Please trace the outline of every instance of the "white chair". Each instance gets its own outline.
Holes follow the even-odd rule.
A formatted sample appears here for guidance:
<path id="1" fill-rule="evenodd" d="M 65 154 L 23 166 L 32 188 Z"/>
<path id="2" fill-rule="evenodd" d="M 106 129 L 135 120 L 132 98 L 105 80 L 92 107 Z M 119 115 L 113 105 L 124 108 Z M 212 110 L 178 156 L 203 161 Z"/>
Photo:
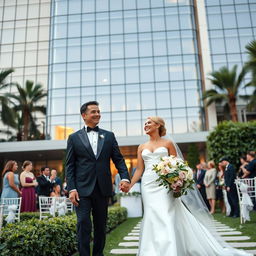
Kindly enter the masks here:
<path id="1" fill-rule="evenodd" d="M 48 218 L 50 216 L 48 215 L 53 215 L 55 218 L 55 211 L 56 213 L 55 206 L 55 197 L 51 197 L 39 196 L 39 206 L 40 216 L 40 220 L 44 218 Z"/>
<path id="2" fill-rule="evenodd" d="M 72 212 L 74 211 L 74 207 L 72 203 L 69 198 L 66 198 L 67 212 L 73 213 Z"/>
<path id="3" fill-rule="evenodd" d="M 3 213 L 4 205 L 2 204 L 0 204 L 0 233 L 2 228 L 3 222 Z"/>
<path id="4" fill-rule="evenodd" d="M 236 179 L 235 182 L 237 189 L 239 202 L 240 210 L 240 222 L 241 224 L 245 223 L 246 220 L 250 220 L 249 212 L 253 209 L 253 201 L 255 204 L 256 196 L 256 178 L 248 178 L 246 179 Z"/>
<path id="5" fill-rule="evenodd" d="M 39 201 L 40 219 L 41 219 L 49 217 L 49 215 L 52 215 L 54 218 L 56 215 L 61 216 L 65 215 L 69 210 L 70 212 L 70 207 L 67 202 L 66 199 L 66 197 L 49 197 L 39 196 Z"/>
<path id="6" fill-rule="evenodd" d="M 5 215 L 6 216 L 5 218 L 7 221 L 8 222 L 20 221 L 20 214 L 21 204 L 22 198 L 20 197 L 18 198 L 1 198 L 0 203 L 3 207 L 2 212 L 3 210 L 3 219 Z"/>

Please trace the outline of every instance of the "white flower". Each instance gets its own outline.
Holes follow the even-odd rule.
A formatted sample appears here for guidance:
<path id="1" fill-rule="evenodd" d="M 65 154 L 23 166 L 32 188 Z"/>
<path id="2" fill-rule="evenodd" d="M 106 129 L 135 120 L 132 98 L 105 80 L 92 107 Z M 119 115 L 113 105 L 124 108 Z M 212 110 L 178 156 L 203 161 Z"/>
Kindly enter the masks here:
<path id="1" fill-rule="evenodd" d="M 104 135 L 102 134 L 101 134 L 98 136 L 102 139 L 104 139 Z"/>
<path id="2" fill-rule="evenodd" d="M 192 180 L 193 178 L 193 172 L 191 168 L 189 171 L 188 169 L 187 178 L 188 180 Z"/>

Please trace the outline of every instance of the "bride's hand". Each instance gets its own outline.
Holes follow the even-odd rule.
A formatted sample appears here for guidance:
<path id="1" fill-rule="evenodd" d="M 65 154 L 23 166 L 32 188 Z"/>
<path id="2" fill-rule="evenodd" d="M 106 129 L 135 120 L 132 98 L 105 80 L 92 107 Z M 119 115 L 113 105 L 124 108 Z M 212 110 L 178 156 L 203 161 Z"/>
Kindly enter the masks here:
<path id="1" fill-rule="evenodd" d="M 119 187 L 119 188 L 121 191 L 126 193 L 129 192 L 130 188 L 130 183 L 123 181 L 121 181 Z"/>

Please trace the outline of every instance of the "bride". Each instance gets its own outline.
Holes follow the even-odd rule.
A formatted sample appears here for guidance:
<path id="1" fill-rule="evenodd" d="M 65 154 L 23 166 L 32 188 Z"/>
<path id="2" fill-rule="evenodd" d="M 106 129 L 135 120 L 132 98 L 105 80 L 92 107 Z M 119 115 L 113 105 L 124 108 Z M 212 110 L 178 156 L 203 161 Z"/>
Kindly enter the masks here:
<path id="1" fill-rule="evenodd" d="M 231 248 L 224 248 L 207 225 L 205 225 L 203 218 L 201 219 L 190 210 L 190 200 L 183 200 L 180 198 L 174 198 L 171 191 L 169 194 L 167 189 L 156 182 L 158 176 L 152 169 L 153 164 L 158 163 L 161 157 L 171 155 L 177 156 L 176 146 L 170 141 L 162 137 L 166 134 L 165 124 L 163 119 L 159 117 L 150 117 L 146 120 L 144 128 L 145 132 L 151 138 L 145 144 L 141 144 L 138 148 L 138 156 L 137 169 L 131 181 L 130 188 L 142 177 L 141 184 L 141 189 L 144 208 L 144 214 L 141 226 L 140 242 L 139 247 L 138 256 L 234 256 L 251 255 L 245 252 Z"/>

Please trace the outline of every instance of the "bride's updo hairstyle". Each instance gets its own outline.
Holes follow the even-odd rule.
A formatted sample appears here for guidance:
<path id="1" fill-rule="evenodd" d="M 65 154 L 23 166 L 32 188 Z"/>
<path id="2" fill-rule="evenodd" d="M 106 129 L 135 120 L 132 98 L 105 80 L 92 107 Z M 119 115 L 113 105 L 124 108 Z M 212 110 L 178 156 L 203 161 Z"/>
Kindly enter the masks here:
<path id="1" fill-rule="evenodd" d="M 160 137 L 164 136 L 166 135 L 166 131 L 165 124 L 164 120 L 160 117 L 154 116 L 156 117 L 150 117 L 148 118 L 157 124 L 161 125 L 160 126 L 159 129 L 159 133 Z"/>

